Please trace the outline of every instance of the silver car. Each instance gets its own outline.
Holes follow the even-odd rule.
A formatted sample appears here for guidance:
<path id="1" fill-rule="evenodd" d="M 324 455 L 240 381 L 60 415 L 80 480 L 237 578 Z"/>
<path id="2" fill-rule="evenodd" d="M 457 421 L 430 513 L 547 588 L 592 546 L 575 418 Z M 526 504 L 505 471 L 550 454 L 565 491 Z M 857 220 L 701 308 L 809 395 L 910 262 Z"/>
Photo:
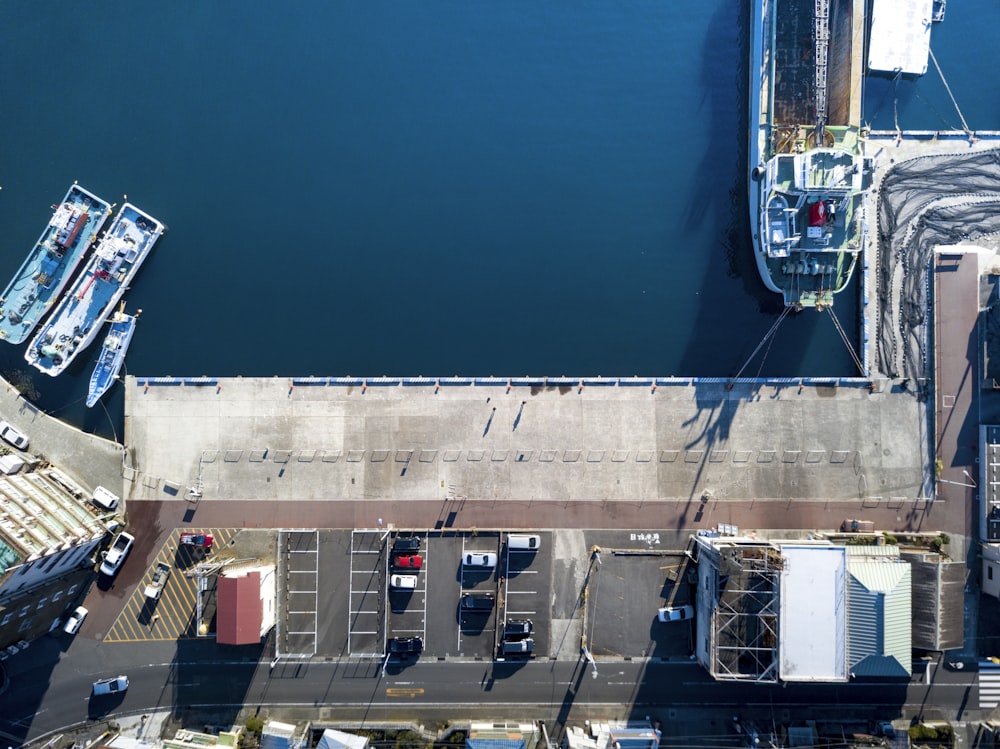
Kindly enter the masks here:
<path id="1" fill-rule="evenodd" d="M 127 676 L 121 675 L 122 676 L 98 680 L 93 683 L 93 694 L 98 696 L 102 695 L 117 694 L 124 692 L 128 689 L 129 683 Z"/>
<path id="2" fill-rule="evenodd" d="M 82 606 L 78 606 L 68 618 L 63 628 L 64 632 L 71 635 L 75 635 L 79 630 L 88 613 L 88 609 Z"/>
<path id="3" fill-rule="evenodd" d="M 463 560 L 463 566 L 468 567 L 474 567 L 491 568 L 496 566 L 497 562 L 497 554 L 489 552 L 472 551 L 464 553 Z"/>
<path id="4" fill-rule="evenodd" d="M 105 575 L 111 577 L 116 575 L 128 554 L 130 552 L 135 540 L 133 536 L 122 531 L 105 554 L 104 559 L 100 567 L 100 572 Z"/>
<path id="5" fill-rule="evenodd" d="M 17 448 L 21 450 L 26 450 L 29 444 L 29 440 L 27 436 L 6 421 L 0 421 L 0 438 Z"/>

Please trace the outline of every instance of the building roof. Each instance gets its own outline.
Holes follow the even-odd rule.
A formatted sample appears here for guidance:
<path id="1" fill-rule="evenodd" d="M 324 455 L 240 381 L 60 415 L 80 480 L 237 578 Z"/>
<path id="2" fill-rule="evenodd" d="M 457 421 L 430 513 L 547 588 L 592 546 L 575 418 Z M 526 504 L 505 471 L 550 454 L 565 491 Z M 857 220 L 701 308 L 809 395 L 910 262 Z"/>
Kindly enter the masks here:
<path id="1" fill-rule="evenodd" d="M 922 553 L 904 552 L 901 556 L 911 564 L 912 647 L 936 651 L 962 648 L 964 641 L 964 592 L 967 569 L 964 562 L 945 558 L 936 553 Z"/>
<path id="2" fill-rule="evenodd" d="M 259 571 L 253 570 L 240 575 L 224 575 L 219 577 L 217 592 L 217 628 L 216 639 L 219 644 L 237 645 L 256 644 L 260 642 L 263 615 L 260 585 L 261 576 Z"/>
<path id="3" fill-rule="evenodd" d="M 847 679 L 846 656 L 847 627 L 846 554 L 844 547 L 832 546 L 780 544 L 783 563 L 780 578 L 779 652 L 781 679 L 785 681 L 843 681 Z"/>
<path id="4" fill-rule="evenodd" d="M 263 728 L 260 741 L 260 749 L 290 749 L 293 744 L 293 740 L 296 728 L 294 724 L 289 724 L 276 721 L 268 721 Z"/>
<path id="5" fill-rule="evenodd" d="M 869 58 L 869 69 L 885 72 L 919 75 L 926 73 L 930 46 L 932 0 L 874 0 L 872 7 Z"/>
<path id="6" fill-rule="evenodd" d="M 468 738 L 466 742 L 466 749 L 526 749 L 526 741 L 522 738 Z"/>
<path id="7" fill-rule="evenodd" d="M 897 557 L 848 555 L 849 586 L 849 664 L 851 672 L 858 676 L 874 676 L 907 677 L 911 671 L 911 565 Z"/>
<path id="8" fill-rule="evenodd" d="M 327 728 L 323 733 L 317 745 L 317 749 L 365 749 L 368 745 L 368 737 L 344 732 L 334 729 Z"/>
<path id="9" fill-rule="evenodd" d="M 68 483 L 63 474 L 54 468 L 25 474 L 0 477 L 0 574 L 15 566 L 102 536 L 107 530 L 92 508 L 75 495 Z"/>

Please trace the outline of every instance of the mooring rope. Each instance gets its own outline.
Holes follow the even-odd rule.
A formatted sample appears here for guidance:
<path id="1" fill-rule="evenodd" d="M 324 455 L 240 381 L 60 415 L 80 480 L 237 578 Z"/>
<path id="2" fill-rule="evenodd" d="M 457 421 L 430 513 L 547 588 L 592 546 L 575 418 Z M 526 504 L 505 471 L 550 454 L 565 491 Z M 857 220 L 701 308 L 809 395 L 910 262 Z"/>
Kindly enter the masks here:
<path id="1" fill-rule="evenodd" d="M 827 309 L 833 321 L 835 327 L 849 352 L 859 371 L 863 375 L 865 374 L 863 365 L 859 357 L 850 343 L 848 338 L 831 305 Z"/>
<path id="2" fill-rule="evenodd" d="M 768 340 L 773 336 L 781 322 L 794 307 L 790 306 L 785 306 L 781 314 L 774 323 L 748 358 L 746 362 L 732 379 L 738 379 L 749 364 Z"/>
<path id="3" fill-rule="evenodd" d="M 951 100 L 959 116 L 963 126 L 964 131 L 971 136 L 972 132 L 969 127 L 953 95 L 949 85 L 946 80 L 933 52 L 929 46 L 928 52 Z"/>

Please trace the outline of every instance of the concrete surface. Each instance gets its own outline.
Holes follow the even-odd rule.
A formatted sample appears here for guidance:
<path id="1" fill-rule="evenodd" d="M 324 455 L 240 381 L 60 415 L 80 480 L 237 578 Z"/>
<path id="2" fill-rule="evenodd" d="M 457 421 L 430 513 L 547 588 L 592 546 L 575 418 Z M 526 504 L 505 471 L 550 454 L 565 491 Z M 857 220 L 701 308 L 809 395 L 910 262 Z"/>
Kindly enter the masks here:
<path id="1" fill-rule="evenodd" d="M 47 415 L 30 402 L 8 381 L 0 379 L 0 418 L 5 419 L 28 436 L 30 441 L 28 453 L 35 455 L 55 465 L 88 490 L 102 484 L 120 496 L 123 489 L 122 476 L 122 462 L 123 452 L 121 446 L 111 441 L 95 435 L 86 433 L 56 418 Z"/>
<path id="2" fill-rule="evenodd" d="M 198 485 L 205 499 L 443 500 L 447 498 L 617 501 L 667 499 L 697 501 L 704 495 L 713 500 L 911 500 L 920 496 L 928 459 L 920 448 L 926 433 L 925 406 L 887 380 L 875 381 L 873 393 L 863 384 L 798 385 L 796 381 L 738 383 L 731 389 L 721 380 L 689 380 L 663 387 L 577 386 L 519 387 L 489 386 L 293 387 L 287 378 L 226 378 L 213 387 L 146 386 L 141 378 L 129 377 L 126 382 L 125 437 L 131 469 L 126 474 L 125 497 L 182 501 Z"/>

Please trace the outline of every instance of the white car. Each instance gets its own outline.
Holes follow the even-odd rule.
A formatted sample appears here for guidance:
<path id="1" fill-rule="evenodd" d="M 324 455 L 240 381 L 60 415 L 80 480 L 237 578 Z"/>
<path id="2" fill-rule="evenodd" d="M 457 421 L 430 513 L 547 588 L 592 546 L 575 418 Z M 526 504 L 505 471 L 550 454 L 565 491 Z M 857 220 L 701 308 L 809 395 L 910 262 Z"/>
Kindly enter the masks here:
<path id="1" fill-rule="evenodd" d="M 85 607 L 79 605 L 68 618 L 63 628 L 64 632 L 71 635 L 75 635 L 79 630 L 82 624 L 89 612 Z"/>
<path id="2" fill-rule="evenodd" d="M 488 552 L 471 551 L 464 554 L 463 559 L 463 566 L 468 567 L 474 567 L 491 568 L 496 566 L 497 562 L 497 554 Z"/>
<path id="3" fill-rule="evenodd" d="M 683 605 L 681 606 L 660 608 L 658 612 L 658 618 L 660 622 L 683 621 L 691 619 L 694 613 L 692 605 Z"/>
<path id="4" fill-rule="evenodd" d="M 17 448 L 21 450 L 26 450 L 29 444 L 29 440 L 27 436 L 14 427 L 6 421 L 0 421 L 0 438 Z"/>
<path id="5" fill-rule="evenodd" d="M 407 575 L 393 574 L 390 579 L 390 587 L 399 590 L 412 590 L 416 588 L 417 584 L 417 575 Z"/>
<path id="6" fill-rule="evenodd" d="M 105 575 L 110 577 L 116 575 L 128 554 L 130 552 L 135 540 L 133 536 L 122 531 L 114 541 L 111 546 L 105 554 L 104 559 L 100 567 L 100 572 Z"/>
<path id="7" fill-rule="evenodd" d="M 99 695 L 118 694 L 124 692 L 128 689 L 129 683 L 127 676 L 121 675 L 121 676 L 95 681 L 93 684 L 93 694 L 99 696 Z"/>

